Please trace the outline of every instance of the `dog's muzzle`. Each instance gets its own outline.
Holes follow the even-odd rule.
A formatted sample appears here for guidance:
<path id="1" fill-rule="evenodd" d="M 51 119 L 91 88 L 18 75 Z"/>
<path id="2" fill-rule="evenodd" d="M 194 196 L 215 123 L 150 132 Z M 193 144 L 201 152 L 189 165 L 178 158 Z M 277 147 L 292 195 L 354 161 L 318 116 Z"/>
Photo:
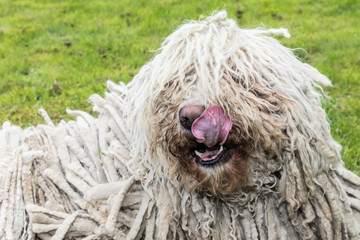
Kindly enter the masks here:
<path id="1" fill-rule="evenodd" d="M 181 126 L 185 129 L 191 131 L 192 136 L 197 143 L 197 147 L 193 152 L 198 161 L 201 165 L 211 165 L 220 161 L 226 149 L 227 148 L 223 146 L 227 139 L 232 126 L 232 123 L 230 119 L 221 108 L 215 105 L 210 106 L 207 108 L 201 104 L 189 104 L 182 107 L 179 112 L 179 118 Z"/>

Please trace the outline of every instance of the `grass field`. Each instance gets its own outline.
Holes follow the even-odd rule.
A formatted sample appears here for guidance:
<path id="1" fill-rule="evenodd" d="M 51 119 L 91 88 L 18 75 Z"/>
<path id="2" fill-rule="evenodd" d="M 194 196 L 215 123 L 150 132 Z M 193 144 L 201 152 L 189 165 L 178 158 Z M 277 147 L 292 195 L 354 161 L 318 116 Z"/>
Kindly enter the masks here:
<path id="1" fill-rule="evenodd" d="M 226 9 L 232 18 L 237 18 L 239 26 L 249 28 L 261 26 L 270 28 L 287 27 L 292 35 L 292 39 L 280 39 L 282 43 L 291 48 L 303 48 L 294 51 L 299 57 L 317 68 L 331 79 L 334 86 L 325 90 L 329 97 L 323 101 L 331 123 L 333 136 L 343 147 L 342 155 L 347 167 L 360 173 L 360 19 L 360 2 L 356 0 L 297 0 L 274 1 L 266 0 L 228 1 L 217 1 L 143 0 L 139 1 L 121 0 L 93 1 L 72 0 L 52 1 L 0 0 L 0 123 L 8 119 L 14 124 L 24 127 L 43 122 L 37 111 L 41 106 L 46 109 L 56 123 L 61 119 L 70 119 L 65 113 L 66 107 L 91 111 L 91 105 L 86 102 L 91 93 L 104 94 L 106 80 L 111 79 L 116 82 L 122 81 L 129 82 L 142 65 L 149 60 L 164 38 L 186 19 L 194 19 L 208 15 L 215 10 Z"/>

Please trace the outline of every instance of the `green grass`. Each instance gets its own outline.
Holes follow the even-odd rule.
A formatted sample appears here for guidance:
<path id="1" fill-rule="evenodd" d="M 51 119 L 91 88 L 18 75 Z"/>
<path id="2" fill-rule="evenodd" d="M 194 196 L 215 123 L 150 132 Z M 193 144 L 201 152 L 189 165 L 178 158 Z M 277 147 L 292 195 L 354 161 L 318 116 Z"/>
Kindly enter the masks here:
<path id="1" fill-rule="evenodd" d="M 292 35 L 292 39 L 280 39 L 287 47 L 300 48 L 307 50 L 296 50 L 296 54 L 304 61 L 313 65 L 332 80 L 334 87 L 324 89 L 330 97 L 323 102 L 329 117 L 334 137 L 343 147 L 342 155 L 347 167 L 360 173 L 360 47 L 360 23 L 358 15 L 360 11 L 360 3 L 356 0 L 300 0 L 296 1 L 288 0 L 275 2 L 270 0 L 222 1 L 141 0 L 137 1 L 128 0 L 86 1 L 75 0 L 52 1 L 0 0 L 0 123 L 8 119 L 14 124 L 24 127 L 44 122 L 36 112 L 41 106 L 46 109 L 56 123 L 61 119 L 70 119 L 65 113 L 66 107 L 91 111 L 91 105 L 86 101 L 91 93 L 104 94 L 106 80 L 111 79 L 116 82 L 122 81 L 129 82 L 142 65 L 149 60 L 164 38 L 186 19 L 196 19 L 201 15 L 205 16 L 216 10 L 227 9 L 231 18 L 238 18 L 237 8 L 241 8 L 242 13 L 238 20 L 239 26 L 249 28 L 263 26 L 271 28 L 287 27 Z"/>

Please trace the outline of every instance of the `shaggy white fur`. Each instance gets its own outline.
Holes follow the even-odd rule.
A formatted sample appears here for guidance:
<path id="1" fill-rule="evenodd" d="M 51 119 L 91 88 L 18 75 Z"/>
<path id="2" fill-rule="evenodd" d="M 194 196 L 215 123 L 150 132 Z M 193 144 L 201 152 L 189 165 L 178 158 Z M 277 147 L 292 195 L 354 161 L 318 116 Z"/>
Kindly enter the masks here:
<path id="1" fill-rule="evenodd" d="M 105 98 L 95 95 L 90 98 L 99 116 L 95 118 L 84 112 L 68 110 L 69 114 L 77 116 L 76 120 L 54 125 L 44 110 L 40 110 L 47 124 L 23 130 L 5 121 L 0 132 L 0 239 L 223 239 L 360 239 L 360 178 L 343 167 L 339 152 L 340 146 L 332 139 L 324 110 L 320 107 L 321 85 L 331 85 L 330 81 L 315 69 L 297 59 L 291 51 L 269 35 L 277 33 L 289 38 L 289 33 L 284 29 L 241 29 L 222 11 L 202 21 L 192 21 L 181 26 L 165 40 L 157 55 L 145 65 L 128 85 L 108 83 L 109 92 L 105 94 Z M 190 103 L 204 106 L 217 105 L 231 120 L 233 125 L 221 156 L 228 159 L 210 166 L 201 165 L 191 153 L 198 145 L 191 134 L 180 125 L 179 110 Z"/>

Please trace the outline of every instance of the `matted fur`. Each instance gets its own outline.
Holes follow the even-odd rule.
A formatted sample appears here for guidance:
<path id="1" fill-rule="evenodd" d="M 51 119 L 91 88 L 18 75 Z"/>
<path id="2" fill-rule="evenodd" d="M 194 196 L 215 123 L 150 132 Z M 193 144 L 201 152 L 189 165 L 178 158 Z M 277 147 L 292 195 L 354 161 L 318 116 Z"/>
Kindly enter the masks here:
<path id="1" fill-rule="evenodd" d="M 330 81 L 312 67 L 298 60 L 291 51 L 269 35 L 276 34 L 289 35 L 285 29 L 241 29 L 222 11 L 202 21 L 189 22 L 181 26 L 165 40 L 157 55 L 145 65 L 128 85 L 108 83 L 109 90 L 104 99 L 95 95 L 91 98 L 99 115 L 97 119 L 81 111 L 68 111 L 78 117 L 76 121 L 62 122 L 55 126 L 43 110 L 47 124 L 23 130 L 6 122 L 0 132 L 0 184 L 0 238 L 49 239 L 78 238 L 97 239 L 101 238 L 126 239 L 360 239 L 360 178 L 343 168 L 339 152 L 341 147 L 332 139 L 325 112 L 321 107 L 321 85 L 331 85 Z M 233 125 L 226 142 L 228 159 L 210 168 L 198 165 L 191 154 L 195 143 L 192 135 L 179 125 L 179 109 L 186 103 L 195 99 L 207 105 L 218 105 L 230 118 Z"/>

